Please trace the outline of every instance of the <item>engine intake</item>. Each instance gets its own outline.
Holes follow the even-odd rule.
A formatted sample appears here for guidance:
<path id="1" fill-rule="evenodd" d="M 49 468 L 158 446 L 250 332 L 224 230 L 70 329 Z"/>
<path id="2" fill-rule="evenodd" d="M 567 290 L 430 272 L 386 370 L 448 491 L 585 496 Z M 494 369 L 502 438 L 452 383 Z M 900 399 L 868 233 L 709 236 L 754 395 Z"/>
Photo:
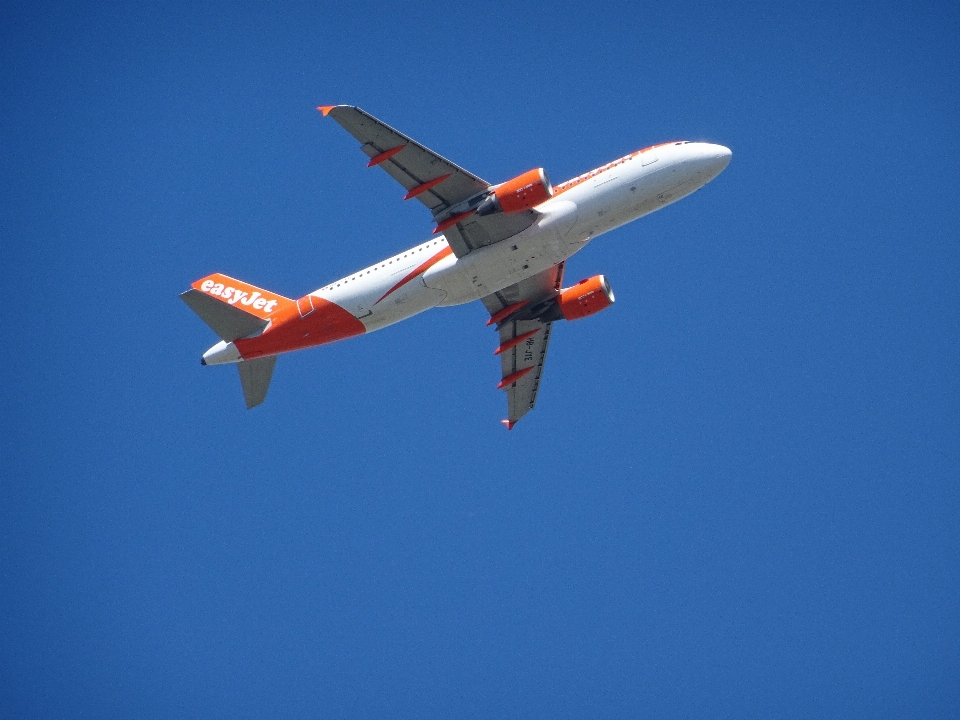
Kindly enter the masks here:
<path id="1" fill-rule="evenodd" d="M 543 168 L 537 168 L 522 174 L 496 187 L 492 193 L 477 208 L 477 214 L 482 216 L 500 212 L 510 214 L 528 210 L 544 202 L 553 196 L 553 188 Z"/>
<path id="2" fill-rule="evenodd" d="M 609 307 L 615 300 L 613 292 L 604 275 L 598 275 L 581 281 L 577 285 L 563 290 L 555 299 L 552 305 L 540 316 L 542 320 L 549 322 L 561 319 L 576 320 L 595 314 Z"/>

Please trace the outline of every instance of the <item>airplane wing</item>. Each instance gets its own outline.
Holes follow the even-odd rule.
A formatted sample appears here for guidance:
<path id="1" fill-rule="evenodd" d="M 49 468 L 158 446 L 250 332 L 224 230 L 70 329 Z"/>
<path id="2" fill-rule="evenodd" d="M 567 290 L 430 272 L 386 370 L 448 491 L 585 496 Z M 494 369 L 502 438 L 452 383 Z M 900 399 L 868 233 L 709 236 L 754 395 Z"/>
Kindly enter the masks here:
<path id="1" fill-rule="evenodd" d="M 563 276 L 564 262 L 536 275 L 483 298 L 482 302 L 491 314 L 491 321 L 496 322 L 499 314 L 509 313 L 511 308 L 523 304 L 497 324 L 500 339 L 502 379 L 499 386 L 507 391 L 508 417 L 504 422 L 509 429 L 535 405 L 552 326 L 552 322 L 544 322 L 536 316 L 537 307 L 557 294 L 560 290 Z"/>
<path id="2" fill-rule="evenodd" d="M 457 222 L 446 224 L 462 213 L 469 213 L 482 201 L 491 184 L 447 160 L 356 107 L 340 105 L 317 108 L 325 115 L 333 118 L 361 143 L 361 149 L 370 159 L 368 166 L 380 166 L 408 192 L 404 199 L 416 198 L 430 210 L 437 224 L 436 232 L 442 231 L 456 256 L 461 257 L 477 248 L 496 243 L 529 227 L 536 220 L 537 212 L 530 210 L 510 214 L 500 213 L 484 216 L 469 214 Z"/>

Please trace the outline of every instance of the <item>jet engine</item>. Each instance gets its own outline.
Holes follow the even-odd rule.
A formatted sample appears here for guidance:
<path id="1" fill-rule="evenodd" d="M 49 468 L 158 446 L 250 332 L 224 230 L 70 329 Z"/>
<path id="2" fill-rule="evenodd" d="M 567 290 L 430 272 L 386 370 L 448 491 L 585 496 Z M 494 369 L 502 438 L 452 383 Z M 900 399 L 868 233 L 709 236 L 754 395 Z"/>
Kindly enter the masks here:
<path id="1" fill-rule="evenodd" d="M 522 174 L 498 186 L 494 190 L 477 208 L 477 214 L 482 216 L 500 212 L 508 214 L 515 213 L 530 209 L 542 203 L 553 196 L 553 188 L 543 169 L 537 168 Z"/>
<path id="2" fill-rule="evenodd" d="M 562 290 L 545 312 L 539 316 L 543 321 L 550 322 L 561 319 L 572 320 L 580 319 L 597 313 L 612 305 L 615 299 L 611 288 L 604 275 L 598 275 L 581 281 L 572 287 Z"/>

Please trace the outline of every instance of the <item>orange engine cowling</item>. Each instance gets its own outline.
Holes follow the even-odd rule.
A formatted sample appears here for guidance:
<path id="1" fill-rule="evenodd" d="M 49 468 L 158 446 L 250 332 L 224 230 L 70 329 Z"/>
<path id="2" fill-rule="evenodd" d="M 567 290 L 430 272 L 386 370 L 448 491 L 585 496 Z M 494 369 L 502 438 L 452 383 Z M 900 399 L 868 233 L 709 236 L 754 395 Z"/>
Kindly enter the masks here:
<path id="1" fill-rule="evenodd" d="M 543 169 L 537 167 L 498 186 L 491 195 L 486 198 L 477 209 L 478 215 L 487 215 L 501 211 L 508 214 L 528 210 L 544 202 L 553 196 L 553 188 Z"/>
<path id="2" fill-rule="evenodd" d="M 577 320 L 597 313 L 612 305 L 615 299 L 611 288 L 604 275 L 597 275 L 585 280 L 580 281 L 577 285 L 563 290 L 557 298 L 557 302 L 561 315 L 567 320 Z"/>

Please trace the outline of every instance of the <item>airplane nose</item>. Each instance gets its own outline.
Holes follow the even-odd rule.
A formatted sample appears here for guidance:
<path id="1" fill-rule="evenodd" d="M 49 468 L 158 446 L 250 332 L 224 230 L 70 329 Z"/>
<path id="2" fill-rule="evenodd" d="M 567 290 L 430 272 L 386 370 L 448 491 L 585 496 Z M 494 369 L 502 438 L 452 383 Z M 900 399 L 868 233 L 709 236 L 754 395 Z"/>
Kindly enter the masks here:
<path id="1" fill-rule="evenodd" d="M 732 157 L 732 151 L 728 148 L 722 145 L 710 144 L 708 147 L 707 153 L 710 157 L 715 169 L 717 175 L 726 168 Z"/>
<path id="2" fill-rule="evenodd" d="M 708 182 L 721 173 L 728 165 L 732 157 L 732 153 L 730 149 L 724 146 L 710 143 L 698 143 L 699 156 L 695 161 L 699 167 L 707 176 L 706 182 Z"/>

